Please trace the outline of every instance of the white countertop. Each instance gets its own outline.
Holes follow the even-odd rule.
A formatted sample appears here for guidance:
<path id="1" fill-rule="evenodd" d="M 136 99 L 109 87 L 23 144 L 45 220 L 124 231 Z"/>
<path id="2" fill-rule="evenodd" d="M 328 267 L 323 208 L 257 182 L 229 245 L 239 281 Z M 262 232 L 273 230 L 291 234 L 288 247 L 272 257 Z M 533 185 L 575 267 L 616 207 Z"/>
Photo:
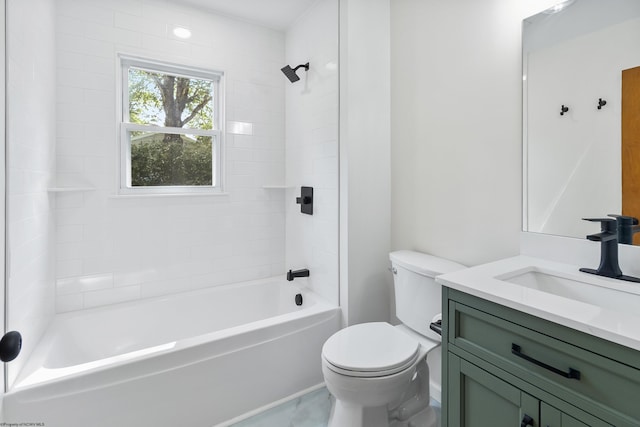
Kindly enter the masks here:
<path id="1" fill-rule="evenodd" d="M 527 256 L 517 256 L 506 259 L 439 276 L 435 280 L 443 285 L 525 313 L 617 343 L 640 351 L 640 283 L 627 282 L 579 272 L 579 266 L 553 262 Z M 580 301 L 501 280 L 501 277 L 509 276 L 530 270 L 540 271 L 582 283 L 588 293 L 590 286 L 598 287 L 597 291 L 618 298 L 622 297 L 626 307 L 617 307 L 612 303 L 594 304 Z"/>

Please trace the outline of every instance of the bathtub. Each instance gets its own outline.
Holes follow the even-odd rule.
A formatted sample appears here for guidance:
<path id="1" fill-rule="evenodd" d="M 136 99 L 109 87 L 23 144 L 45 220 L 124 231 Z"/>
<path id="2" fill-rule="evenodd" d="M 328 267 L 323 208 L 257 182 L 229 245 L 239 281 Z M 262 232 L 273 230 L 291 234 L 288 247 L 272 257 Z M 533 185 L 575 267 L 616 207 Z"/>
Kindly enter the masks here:
<path id="1" fill-rule="evenodd" d="M 44 423 L 45 427 L 158 426 L 213 426 L 322 383 L 320 352 L 324 341 L 340 327 L 340 309 L 325 302 L 310 291 L 280 279 L 268 279 L 212 288 L 164 297 L 62 314 L 57 316 L 23 368 L 11 390 L 4 396 L 4 421 L 9 423 Z M 302 295 L 303 303 L 299 306 L 294 302 L 297 293 Z"/>

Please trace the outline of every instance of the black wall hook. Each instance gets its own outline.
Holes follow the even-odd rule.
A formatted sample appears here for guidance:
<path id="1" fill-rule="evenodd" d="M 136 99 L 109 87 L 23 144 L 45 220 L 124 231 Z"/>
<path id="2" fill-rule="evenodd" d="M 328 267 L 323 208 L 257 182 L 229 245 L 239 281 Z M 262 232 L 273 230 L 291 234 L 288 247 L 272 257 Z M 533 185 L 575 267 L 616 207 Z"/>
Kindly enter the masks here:
<path id="1" fill-rule="evenodd" d="M 599 98 L 598 103 L 597 109 L 599 110 L 603 109 L 601 108 L 607 104 L 607 101 L 602 99 L 603 98 Z"/>
<path id="2" fill-rule="evenodd" d="M 569 111 L 569 107 L 565 106 L 566 105 L 562 105 L 561 108 L 560 115 L 562 116 Z"/>

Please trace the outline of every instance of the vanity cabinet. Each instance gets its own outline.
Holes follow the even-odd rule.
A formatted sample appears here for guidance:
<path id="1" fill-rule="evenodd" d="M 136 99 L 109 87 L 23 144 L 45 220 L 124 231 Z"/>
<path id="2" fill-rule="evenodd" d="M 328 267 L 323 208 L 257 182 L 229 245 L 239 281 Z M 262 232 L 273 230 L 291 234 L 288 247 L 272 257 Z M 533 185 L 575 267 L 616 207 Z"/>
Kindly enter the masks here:
<path id="1" fill-rule="evenodd" d="M 443 426 L 451 427 L 518 426 L 525 427 L 640 426 L 640 353 L 634 350 L 450 288 L 443 288 L 443 356 Z"/>
<path id="2" fill-rule="evenodd" d="M 449 411 L 448 426 L 483 427 L 511 427 L 515 426 L 528 427 L 542 426 L 547 427 L 585 427 L 589 425 L 526 393 L 498 377 L 459 357 L 450 352 L 448 356 L 449 375 Z M 587 413 L 574 409 L 584 419 L 589 417 Z M 603 426 L 610 425 L 598 420 L 592 425 Z"/>

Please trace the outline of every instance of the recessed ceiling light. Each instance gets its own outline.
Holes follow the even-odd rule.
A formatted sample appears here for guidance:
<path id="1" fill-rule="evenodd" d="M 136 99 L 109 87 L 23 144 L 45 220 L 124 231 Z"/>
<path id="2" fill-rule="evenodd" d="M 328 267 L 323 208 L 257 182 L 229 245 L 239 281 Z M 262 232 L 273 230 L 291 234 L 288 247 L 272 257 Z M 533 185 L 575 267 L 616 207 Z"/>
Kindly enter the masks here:
<path id="1" fill-rule="evenodd" d="M 183 39 L 187 39 L 191 37 L 191 32 L 188 28 L 177 26 L 173 28 L 173 34 L 177 37 Z"/>
<path id="2" fill-rule="evenodd" d="M 560 2 L 544 11 L 545 14 L 553 14 L 561 12 L 563 10 L 572 4 L 576 0 L 566 0 L 561 2 Z"/>

